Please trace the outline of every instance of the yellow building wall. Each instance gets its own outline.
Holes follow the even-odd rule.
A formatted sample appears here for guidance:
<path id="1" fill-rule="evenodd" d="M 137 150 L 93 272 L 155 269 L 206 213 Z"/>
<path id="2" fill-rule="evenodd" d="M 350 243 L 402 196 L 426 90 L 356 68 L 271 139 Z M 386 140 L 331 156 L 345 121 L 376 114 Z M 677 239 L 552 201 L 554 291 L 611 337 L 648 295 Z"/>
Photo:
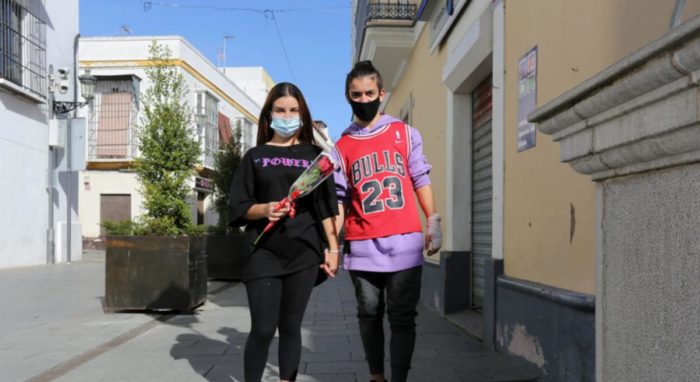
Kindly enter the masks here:
<path id="1" fill-rule="evenodd" d="M 504 268 L 508 276 L 590 294 L 595 293 L 595 261 L 596 247 L 595 184 L 586 176 L 574 172 L 570 166 L 559 161 L 559 147 L 550 136 L 537 132 L 537 147 L 517 153 L 518 59 L 534 46 L 538 46 L 537 83 L 537 106 L 541 106 L 667 32 L 675 0 L 592 0 L 584 1 L 562 0 L 505 0 L 505 123 Z M 700 2 L 688 2 L 683 14 L 685 20 L 700 11 Z"/>
<path id="2" fill-rule="evenodd" d="M 430 176 L 435 197 L 437 210 L 443 218 L 442 227 L 446 227 L 451 223 L 445 220 L 447 183 L 446 164 L 447 89 L 441 81 L 442 75 L 442 69 L 446 61 L 446 49 L 440 48 L 433 54 L 429 54 L 429 31 L 426 26 L 421 33 L 406 66 L 404 75 L 397 85 L 393 90 L 391 97 L 384 110 L 388 114 L 400 118 L 401 109 L 412 95 L 414 102 L 411 125 L 420 131 L 423 142 L 423 151 L 432 167 Z M 428 260 L 437 261 L 439 256 L 435 255 Z M 385 85 L 391 78 L 383 78 Z"/>

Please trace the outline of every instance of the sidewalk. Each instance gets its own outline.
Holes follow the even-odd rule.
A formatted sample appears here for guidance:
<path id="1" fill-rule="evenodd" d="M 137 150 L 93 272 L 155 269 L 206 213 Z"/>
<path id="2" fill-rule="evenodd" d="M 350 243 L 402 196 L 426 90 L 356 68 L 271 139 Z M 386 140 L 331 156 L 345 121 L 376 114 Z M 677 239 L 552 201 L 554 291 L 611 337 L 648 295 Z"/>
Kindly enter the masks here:
<path id="1" fill-rule="evenodd" d="M 0 270 L 0 305 L 0 381 L 72 381 L 243 381 L 242 365 L 243 349 L 250 326 L 245 291 L 241 283 L 210 282 L 209 300 L 193 315 L 104 314 L 100 303 L 104 292 L 104 263 L 100 253 L 86 254 L 86 260 L 69 265 L 41 266 Z M 338 278 L 325 283 L 314 291 L 303 325 L 303 352 L 298 381 L 369 381 L 356 321 L 354 297 L 348 274 L 342 271 Z M 480 343 L 430 310 L 421 307 L 418 319 L 418 335 L 410 381 L 533 381 L 506 356 L 485 350 Z M 271 349 L 264 381 L 277 381 L 276 340 Z"/>

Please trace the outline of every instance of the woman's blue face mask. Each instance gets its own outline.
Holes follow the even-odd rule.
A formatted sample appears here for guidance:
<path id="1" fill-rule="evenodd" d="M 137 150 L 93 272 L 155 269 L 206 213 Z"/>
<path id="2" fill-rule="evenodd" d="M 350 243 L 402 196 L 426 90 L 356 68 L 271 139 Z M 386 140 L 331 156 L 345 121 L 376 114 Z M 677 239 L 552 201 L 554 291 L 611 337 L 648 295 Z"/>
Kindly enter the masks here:
<path id="1" fill-rule="evenodd" d="M 278 118 L 272 117 L 271 121 L 270 126 L 277 134 L 284 138 L 288 138 L 294 135 L 296 132 L 302 125 L 301 121 L 299 117 L 285 118 Z"/>

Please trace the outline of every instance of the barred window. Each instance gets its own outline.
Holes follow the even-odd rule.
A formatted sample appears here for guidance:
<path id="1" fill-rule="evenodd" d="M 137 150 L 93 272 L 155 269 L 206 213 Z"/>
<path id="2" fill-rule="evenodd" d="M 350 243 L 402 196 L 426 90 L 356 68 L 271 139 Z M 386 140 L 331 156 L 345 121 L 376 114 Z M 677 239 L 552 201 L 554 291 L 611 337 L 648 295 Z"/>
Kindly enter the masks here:
<path id="1" fill-rule="evenodd" d="M 30 11 L 26 6 L 27 1 L 9 0 L 0 0 L 0 78 L 10 82 L 40 97 L 45 98 L 47 89 L 46 66 L 46 24 Z"/>
<path id="2" fill-rule="evenodd" d="M 89 135 L 88 155 L 90 161 L 109 161 L 130 160 L 134 158 L 136 147 L 135 130 L 136 118 L 138 111 L 138 97 L 139 81 L 138 77 L 126 76 L 115 76 L 111 77 L 99 77 L 96 85 L 94 99 L 91 105 L 88 123 Z"/>

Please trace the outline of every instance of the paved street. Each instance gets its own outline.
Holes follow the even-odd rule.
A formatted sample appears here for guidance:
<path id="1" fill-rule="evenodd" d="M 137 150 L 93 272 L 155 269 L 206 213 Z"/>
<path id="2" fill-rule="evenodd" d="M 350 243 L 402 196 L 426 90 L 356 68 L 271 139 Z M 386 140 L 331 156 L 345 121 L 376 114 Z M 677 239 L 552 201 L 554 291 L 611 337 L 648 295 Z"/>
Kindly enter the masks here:
<path id="1" fill-rule="evenodd" d="M 169 381 L 242 381 L 242 356 L 245 340 L 250 327 L 245 291 L 242 284 L 210 281 L 208 302 L 192 315 L 126 313 L 104 314 L 101 306 L 104 289 L 104 264 L 102 252 L 86 253 L 85 260 L 68 265 L 40 266 L 0 270 L 0 310 L 0 381 Z M 299 381 L 369 381 L 355 318 L 355 304 L 349 277 L 343 271 L 336 280 L 327 282 L 315 289 L 303 326 L 303 350 Z M 506 356 L 485 350 L 480 343 L 432 311 L 422 308 L 419 313 L 418 338 L 410 380 L 416 381 L 533 381 Z M 264 381 L 276 381 L 276 342 L 272 346 Z"/>

